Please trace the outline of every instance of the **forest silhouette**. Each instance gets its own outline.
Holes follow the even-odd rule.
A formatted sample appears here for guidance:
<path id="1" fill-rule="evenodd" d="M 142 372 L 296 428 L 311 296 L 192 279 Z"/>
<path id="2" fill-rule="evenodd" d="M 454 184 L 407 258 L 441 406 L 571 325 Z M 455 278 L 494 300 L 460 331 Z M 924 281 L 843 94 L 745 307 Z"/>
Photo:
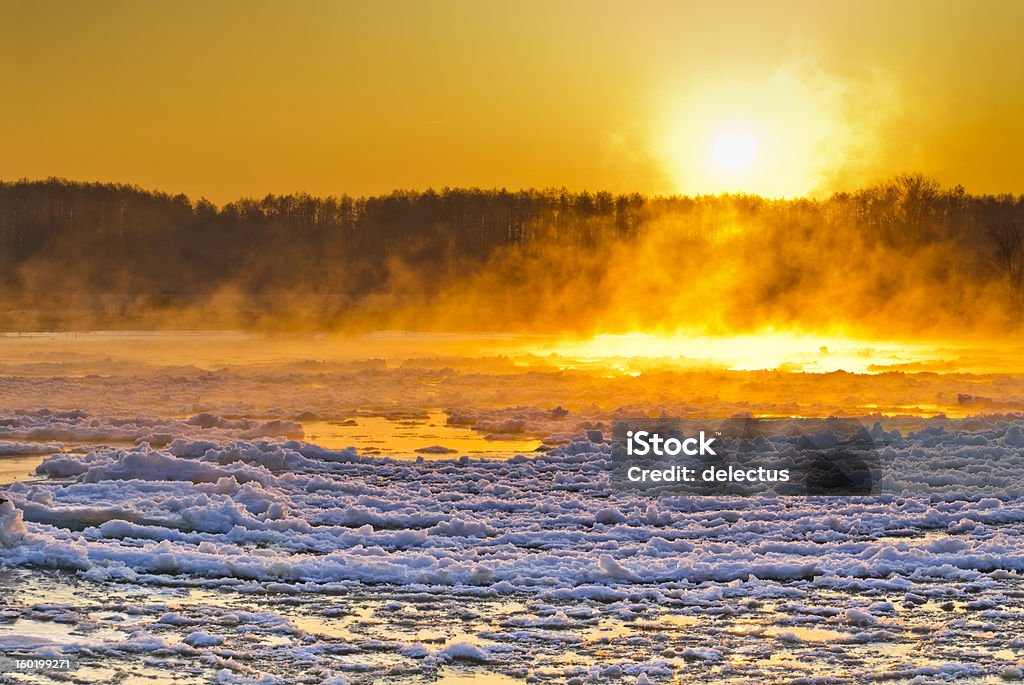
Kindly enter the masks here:
<path id="1" fill-rule="evenodd" d="M 369 197 L 288 195 L 239 200 L 223 206 L 125 185 L 74 182 L 62 179 L 0 183 L 0 326 L 4 329 L 228 328 L 282 330 L 362 330 L 378 328 L 579 332 L 679 329 L 725 332 L 790 327 L 899 335 L 1007 330 L 1017 327 L 1024 274 L 1024 197 L 971 195 L 919 175 L 903 175 L 874 186 L 821 199 L 769 199 L 748 195 L 654 197 L 535 189 L 516 191 L 449 188 Z"/>

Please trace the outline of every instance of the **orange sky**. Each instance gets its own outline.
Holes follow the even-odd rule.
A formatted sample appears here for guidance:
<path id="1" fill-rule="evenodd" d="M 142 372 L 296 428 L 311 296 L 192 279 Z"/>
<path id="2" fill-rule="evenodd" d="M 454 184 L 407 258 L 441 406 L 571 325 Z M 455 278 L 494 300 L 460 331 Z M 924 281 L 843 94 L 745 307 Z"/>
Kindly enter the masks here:
<path id="1" fill-rule="evenodd" d="M 901 171 L 920 171 L 974 192 L 1024 192 L 1024 40 L 1024 2 L 706 2 L 495 1 L 349 2 L 61 2 L 0 0 L 0 180 L 49 177 L 127 182 L 224 202 L 242 195 L 304 191 L 321 195 L 463 185 L 494 187 L 556 186 L 656 193 L 742 191 L 791 196 L 854 187 Z M 736 139 L 750 142 L 739 164 L 721 164 L 715 146 Z"/>

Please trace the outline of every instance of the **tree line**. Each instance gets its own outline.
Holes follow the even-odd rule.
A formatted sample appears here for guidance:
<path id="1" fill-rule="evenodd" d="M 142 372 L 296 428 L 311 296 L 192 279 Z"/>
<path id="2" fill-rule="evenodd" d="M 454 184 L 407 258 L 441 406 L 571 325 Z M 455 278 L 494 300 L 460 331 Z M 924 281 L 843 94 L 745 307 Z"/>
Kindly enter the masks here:
<path id="1" fill-rule="evenodd" d="M 320 313 L 336 318 L 379 301 L 392 308 L 404 298 L 430 298 L 459 287 L 468 276 L 497 268 L 509 278 L 536 282 L 536 296 L 546 296 L 533 265 L 542 263 L 547 271 L 614 260 L 621 250 L 657 239 L 665 254 L 741 247 L 745 258 L 768 253 L 773 259 L 758 266 L 773 273 L 758 281 L 759 296 L 780 297 L 811 284 L 792 282 L 805 260 L 902 259 L 915 265 L 914 256 L 928 251 L 944 255 L 930 258 L 921 277 L 928 287 L 960 287 L 962 276 L 976 283 L 1004 284 L 1007 300 L 1021 297 L 1024 279 L 1024 196 L 968 195 L 962 187 L 946 188 L 920 175 L 904 175 L 861 190 L 820 199 L 769 199 L 748 195 L 647 197 L 637 194 L 573 192 L 561 189 L 507 191 L 470 188 L 396 192 L 374 197 L 281 195 L 242 199 L 217 207 L 211 202 L 123 185 L 59 180 L 0 182 L 0 291 L 6 304 L 0 311 L 0 327 L 18 327 L 17 312 L 48 311 L 52 325 L 61 327 L 72 312 L 96 312 L 129 325 L 134 312 L 193 306 L 228 288 L 244 306 L 258 313 L 284 292 L 317 303 Z"/>

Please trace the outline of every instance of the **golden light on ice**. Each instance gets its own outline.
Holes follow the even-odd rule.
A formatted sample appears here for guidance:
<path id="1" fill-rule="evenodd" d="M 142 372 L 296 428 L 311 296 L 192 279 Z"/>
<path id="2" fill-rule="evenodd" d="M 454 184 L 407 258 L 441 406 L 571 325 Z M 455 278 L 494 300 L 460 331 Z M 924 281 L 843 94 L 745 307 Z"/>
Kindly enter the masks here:
<path id="1" fill-rule="evenodd" d="M 714 138 L 711 152 L 713 161 L 717 168 L 723 171 L 737 173 L 748 169 L 755 157 L 758 147 L 757 140 L 754 135 L 747 131 L 741 130 L 731 130 L 720 133 Z"/>
<path id="2" fill-rule="evenodd" d="M 544 351 L 572 360 L 590 362 L 618 358 L 674 359 L 677 368 L 723 368 L 740 371 L 774 370 L 805 371 L 820 373 L 843 371 L 854 373 L 875 373 L 883 371 L 886 364 L 935 362 L 941 358 L 940 347 L 927 343 L 865 341 L 841 336 L 771 330 L 758 333 L 726 336 L 712 336 L 689 333 L 667 334 L 600 334 L 588 339 L 575 341 L 565 340 L 545 347 Z"/>

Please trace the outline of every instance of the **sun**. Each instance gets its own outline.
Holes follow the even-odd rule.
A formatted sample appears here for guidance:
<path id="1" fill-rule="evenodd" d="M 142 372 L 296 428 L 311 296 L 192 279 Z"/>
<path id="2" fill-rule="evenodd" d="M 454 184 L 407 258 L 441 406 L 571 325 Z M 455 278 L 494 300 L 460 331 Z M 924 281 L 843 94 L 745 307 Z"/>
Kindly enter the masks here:
<path id="1" fill-rule="evenodd" d="M 711 152 L 713 162 L 720 171 L 731 173 L 739 173 L 748 169 L 756 156 L 758 147 L 758 142 L 755 136 L 748 131 L 740 130 L 732 130 L 719 133 L 712 141 Z"/>

